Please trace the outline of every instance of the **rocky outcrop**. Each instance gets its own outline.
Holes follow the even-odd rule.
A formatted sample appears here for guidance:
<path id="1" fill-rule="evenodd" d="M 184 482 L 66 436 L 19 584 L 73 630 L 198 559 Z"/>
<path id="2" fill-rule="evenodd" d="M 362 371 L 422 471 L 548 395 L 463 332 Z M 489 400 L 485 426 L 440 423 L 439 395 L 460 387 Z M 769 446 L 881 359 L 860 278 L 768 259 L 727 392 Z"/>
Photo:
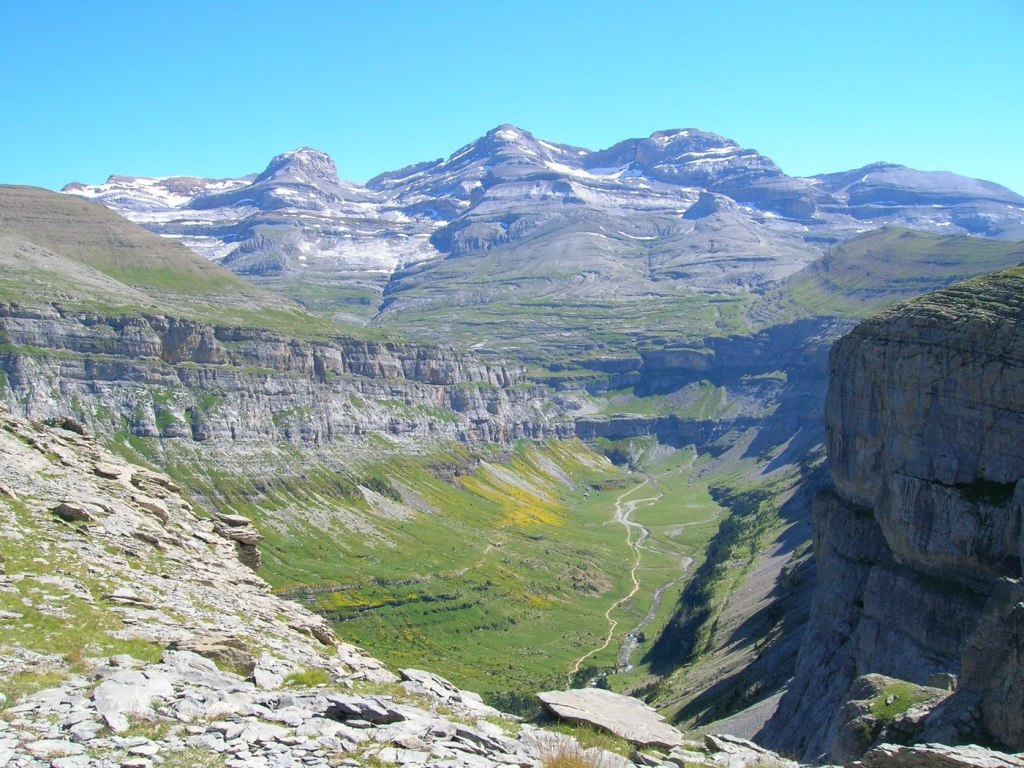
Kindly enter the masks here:
<path id="1" fill-rule="evenodd" d="M 413 669 L 401 669 L 399 673 L 405 689 L 411 692 L 424 694 L 472 712 L 481 717 L 498 717 L 502 716 L 498 710 L 483 703 L 482 697 L 475 693 L 459 689 L 446 679 L 428 671 Z"/>
<path id="2" fill-rule="evenodd" d="M 1024 585 L 1022 581 L 1024 473 L 1024 270 L 1019 269 L 967 282 L 927 296 L 863 323 L 834 346 L 830 361 L 830 384 L 826 407 L 827 439 L 833 487 L 816 500 L 814 512 L 818 586 L 795 678 L 761 739 L 768 745 L 814 758 L 825 754 L 836 737 L 837 714 L 856 676 L 873 672 L 924 685 L 938 673 L 960 676 L 959 690 L 927 717 L 922 738 L 953 744 L 971 742 L 1018 749 L 1024 748 Z"/>
<path id="3" fill-rule="evenodd" d="M 543 390 L 525 384 L 522 368 L 484 363 L 446 348 L 347 339 L 299 340 L 265 330 L 221 326 L 164 316 L 109 316 L 52 309 L 32 309 L 0 304 L 0 368 L 6 371 L 7 387 L 0 387 L 0 394 L 15 411 L 36 419 L 71 417 L 85 422 L 95 433 L 112 434 L 124 429 L 137 436 L 237 441 L 258 440 L 316 445 L 345 437 L 375 432 L 413 439 L 421 438 L 505 442 L 520 438 L 569 434 L 572 425 L 561 423 L 543 400 Z"/>
<path id="4" fill-rule="evenodd" d="M 76 615 L 80 624 L 102 624 L 105 605 L 112 604 L 120 618 L 110 640 L 100 635 L 95 644 L 127 640 L 193 648 L 200 639 L 229 637 L 238 650 L 260 648 L 294 667 L 322 665 L 324 648 L 338 643 L 325 620 L 296 605 L 269 595 L 269 587 L 237 558 L 234 542 L 218 533 L 218 523 L 196 515 L 175 484 L 165 476 L 123 461 L 104 450 L 94 438 L 16 418 L 0 407 L 0 476 L 14 495 L 0 496 L 0 538 L 7 552 L 17 543 L 19 558 L 7 561 L 7 574 L 0 581 L 0 591 L 38 596 L 43 584 L 54 594 L 36 606 L 37 597 L 27 597 L 24 604 L 46 616 Z"/>
<path id="5" fill-rule="evenodd" d="M 880 675 L 871 674 L 858 677 L 850 687 L 847 698 L 837 717 L 836 735 L 830 746 L 831 760 L 844 765 L 864 755 L 871 747 L 885 743 L 907 743 L 916 741 L 921 734 L 927 716 L 937 703 L 951 695 L 950 690 L 910 684 Z"/>
<path id="6" fill-rule="evenodd" d="M 261 557 L 256 545 L 263 539 L 262 535 L 258 532 L 249 519 L 239 515 L 217 514 L 216 518 L 217 522 L 216 527 L 218 534 L 234 542 L 239 560 L 253 570 L 258 571 L 261 561 Z"/>

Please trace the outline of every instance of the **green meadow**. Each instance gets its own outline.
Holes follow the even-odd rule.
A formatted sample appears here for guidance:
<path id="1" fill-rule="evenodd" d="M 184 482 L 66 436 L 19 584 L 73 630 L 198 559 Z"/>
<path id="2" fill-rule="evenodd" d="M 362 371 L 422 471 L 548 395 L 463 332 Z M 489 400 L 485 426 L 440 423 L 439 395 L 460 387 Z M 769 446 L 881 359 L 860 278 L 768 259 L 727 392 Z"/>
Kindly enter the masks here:
<path id="1" fill-rule="evenodd" d="M 691 449 L 654 451 L 659 457 L 644 463 L 642 472 L 614 466 L 602 455 L 576 440 L 524 441 L 507 450 L 451 444 L 422 455 L 393 454 L 382 439 L 377 453 L 349 463 L 313 463 L 299 450 L 278 449 L 274 456 L 252 456 L 253 466 L 274 467 L 272 472 L 228 472 L 191 455 L 156 457 L 204 508 L 248 516 L 263 534 L 261 574 L 281 596 L 295 599 L 329 618 L 341 638 L 367 648 L 393 668 L 418 667 L 438 672 L 462 687 L 497 698 L 572 684 L 575 662 L 587 654 L 576 681 L 614 672 L 623 638 L 644 621 L 647 643 L 665 625 L 708 540 L 716 533 L 723 512 L 694 473 L 702 462 Z M 613 521 L 617 502 L 639 501 L 631 518 L 650 532 L 637 554 L 631 547 L 639 533 Z M 146 454 L 148 442 L 121 443 L 123 451 Z M 607 613 L 633 590 L 633 563 L 639 587 L 633 597 Z M 617 622 L 606 649 L 589 654 L 607 642 L 610 620 Z M 660 592 L 658 607 L 649 618 L 655 593 Z M 643 643 L 632 653 L 634 663 L 644 652 Z"/>

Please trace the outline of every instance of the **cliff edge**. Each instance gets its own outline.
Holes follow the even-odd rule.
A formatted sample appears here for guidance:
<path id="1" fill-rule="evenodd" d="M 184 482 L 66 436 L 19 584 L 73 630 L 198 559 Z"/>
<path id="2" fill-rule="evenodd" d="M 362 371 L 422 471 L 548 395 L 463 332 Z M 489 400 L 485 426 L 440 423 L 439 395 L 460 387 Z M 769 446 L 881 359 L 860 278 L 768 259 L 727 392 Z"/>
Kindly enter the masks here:
<path id="1" fill-rule="evenodd" d="M 1024 504 L 1024 424 L 1024 267 L 962 283 L 900 306 L 862 323 L 834 346 L 830 358 L 830 380 L 825 413 L 832 486 L 817 497 L 814 512 L 818 586 L 795 676 L 774 717 L 759 736 L 765 745 L 811 759 L 835 758 L 844 725 L 840 710 L 859 676 L 873 673 L 921 685 L 957 678 L 956 692 L 928 714 L 916 714 L 910 741 L 974 742 L 1019 750 L 1024 748 L 1024 606 L 1022 515 Z"/>

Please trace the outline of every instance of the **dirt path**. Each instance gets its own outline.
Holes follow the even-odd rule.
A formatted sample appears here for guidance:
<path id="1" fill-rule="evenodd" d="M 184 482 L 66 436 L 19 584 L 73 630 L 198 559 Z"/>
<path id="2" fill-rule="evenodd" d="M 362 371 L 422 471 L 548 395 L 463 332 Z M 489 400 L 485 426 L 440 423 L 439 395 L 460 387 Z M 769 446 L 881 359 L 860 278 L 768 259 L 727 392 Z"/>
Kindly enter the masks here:
<path id="1" fill-rule="evenodd" d="M 611 522 L 621 524 L 626 528 L 627 544 L 634 553 L 634 561 L 630 571 L 630 576 L 633 586 L 630 592 L 611 605 L 604 614 L 609 626 L 608 632 L 602 644 L 589 651 L 574 661 L 572 673 L 578 672 L 585 660 L 606 649 L 612 642 L 619 621 L 611 617 L 612 612 L 634 597 L 641 587 L 636 573 L 640 567 L 643 545 L 650 535 L 650 530 L 630 518 L 640 503 L 655 502 L 664 495 L 659 491 L 656 496 L 624 502 L 625 497 L 637 491 L 649 483 L 649 478 L 642 483 L 619 496 L 615 503 L 615 510 Z M 656 605 L 644 620 L 649 624 L 657 610 Z M 658 588 L 663 592 L 671 583 Z M 633 540 L 633 532 L 638 532 L 637 539 Z"/>

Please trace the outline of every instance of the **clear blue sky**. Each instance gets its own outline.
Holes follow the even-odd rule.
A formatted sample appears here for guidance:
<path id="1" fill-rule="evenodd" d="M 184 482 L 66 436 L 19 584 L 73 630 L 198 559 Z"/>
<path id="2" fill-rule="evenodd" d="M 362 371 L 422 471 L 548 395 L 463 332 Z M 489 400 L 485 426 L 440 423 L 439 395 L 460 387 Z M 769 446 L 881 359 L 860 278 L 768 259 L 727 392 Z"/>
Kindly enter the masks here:
<path id="1" fill-rule="evenodd" d="M 1024 193 L 1024 0 L 748 0 L 602 1 L 380 0 L 316 2 L 208 2 L 0 0 L 0 181 L 58 188 L 68 181 L 100 182 L 110 174 L 236 176 L 261 170 L 276 153 L 308 144 L 331 153 L 343 178 L 357 181 L 420 160 L 447 155 L 501 122 L 515 123 L 542 138 L 597 149 L 660 129 L 693 127 L 724 134 L 773 158 L 791 176 L 845 170 L 879 160 L 985 178 Z"/>

